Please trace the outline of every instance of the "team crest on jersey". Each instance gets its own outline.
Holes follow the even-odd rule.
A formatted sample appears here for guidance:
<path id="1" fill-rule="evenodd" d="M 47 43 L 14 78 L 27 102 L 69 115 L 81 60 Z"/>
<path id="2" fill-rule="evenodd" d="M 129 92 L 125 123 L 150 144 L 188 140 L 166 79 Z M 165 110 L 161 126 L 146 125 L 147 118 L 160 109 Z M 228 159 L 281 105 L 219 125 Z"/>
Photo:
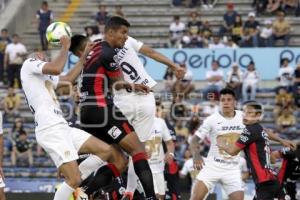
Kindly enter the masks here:
<path id="1" fill-rule="evenodd" d="M 113 126 L 108 132 L 109 135 L 114 139 L 118 138 L 121 134 L 122 133 L 120 129 L 115 126 Z"/>

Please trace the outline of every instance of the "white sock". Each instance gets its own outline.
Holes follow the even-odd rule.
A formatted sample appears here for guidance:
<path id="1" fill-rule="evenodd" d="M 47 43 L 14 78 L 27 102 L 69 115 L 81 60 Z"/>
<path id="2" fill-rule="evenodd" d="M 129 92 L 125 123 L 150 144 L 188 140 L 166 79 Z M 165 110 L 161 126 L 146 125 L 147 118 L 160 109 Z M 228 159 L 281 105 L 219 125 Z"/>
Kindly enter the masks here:
<path id="1" fill-rule="evenodd" d="M 70 197 L 75 190 L 76 189 L 74 189 L 71 187 L 65 182 L 63 182 L 61 186 L 56 192 L 54 198 L 54 200 L 69 200 Z"/>
<path id="2" fill-rule="evenodd" d="M 134 193 L 135 189 L 136 191 L 138 178 L 135 172 L 133 164 L 132 157 L 129 158 L 128 172 L 127 183 L 126 192 L 130 192 Z"/>
<path id="3" fill-rule="evenodd" d="M 81 179 L 84 180 L 93 172 L 108 162 L 104 161 L 97 156 L 95 155 L 91 155 L 86 159 L 79 165 L 79 169 L 81 173 Z"/>

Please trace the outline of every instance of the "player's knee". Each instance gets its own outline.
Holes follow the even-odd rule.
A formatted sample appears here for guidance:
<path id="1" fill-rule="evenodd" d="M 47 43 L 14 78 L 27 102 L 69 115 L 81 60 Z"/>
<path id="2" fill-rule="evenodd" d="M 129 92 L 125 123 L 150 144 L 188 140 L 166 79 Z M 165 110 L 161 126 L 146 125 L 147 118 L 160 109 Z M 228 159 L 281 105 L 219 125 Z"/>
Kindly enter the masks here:
<path id="1" fill-rule="evenodd" d="M 128 165 L 128 159 L 123 156 L 121 156 L 117 161 L 116 166 L 120 172 L 124 172 L 126 169 Z"/>

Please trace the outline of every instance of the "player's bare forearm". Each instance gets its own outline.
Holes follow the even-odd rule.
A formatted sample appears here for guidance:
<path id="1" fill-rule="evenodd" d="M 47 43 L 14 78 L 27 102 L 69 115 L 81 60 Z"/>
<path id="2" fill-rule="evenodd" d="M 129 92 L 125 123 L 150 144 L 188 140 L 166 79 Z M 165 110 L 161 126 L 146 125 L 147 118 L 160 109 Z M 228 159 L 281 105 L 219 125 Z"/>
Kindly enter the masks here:
<path id="1" fill-rule="evenodd" d="M 265 129 L 266 133 L 267 132 L 269 139 L 277 142 L 281 144 L 286 147 L 288 147 L 294 150 L 295 150 L 297 145 L 296 144 L 295 142 L 288 140 L 286 140 L 282 138 L 277 135 L 270 129 Z"/>
<path id="2" fill-rule="evenodd" d="M 195 134 L 192 138 L 190 146 L 190 151 L 192 152 L 193 158 L 197 158 L 196 159 L 200 157 L 200 151 L 201 151 L 199 142 L 200 142 L 201 139 L 196 135 Z"/>

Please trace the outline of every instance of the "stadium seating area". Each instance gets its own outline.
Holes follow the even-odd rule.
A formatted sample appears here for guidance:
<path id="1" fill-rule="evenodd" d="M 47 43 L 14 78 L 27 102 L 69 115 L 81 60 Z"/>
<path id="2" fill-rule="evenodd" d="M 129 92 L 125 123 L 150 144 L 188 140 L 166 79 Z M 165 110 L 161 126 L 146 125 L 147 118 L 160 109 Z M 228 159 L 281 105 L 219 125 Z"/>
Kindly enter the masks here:
<path id="1" fill-rule="evenodd" d="M 173 15 L 180 15 L 183 22 L 187 22 L 189 13 L 195 10 L 201 13 L 200 19 L 209 21 L 214 31 L 217 32 L 223 22 L 223 15 L 226 9 L 226 1 L 219 1 L 212 10 L 205 10 L 198 6 L 196 8 L 174 7 L 170 0 L 101 0 L 83 0 L 79 1 L 75 0 L 53 0 L 49 2 L 50 8 L 54 13 L 54 18 L 58 20 L 66 21 L 72 28 L 73 33 L 84 33 L 84 27 L 95 24 L 93 17 L 98 10 L 99 3 L 107 6 L 107 12 L 112 13 L 115 5 L 122 5 L 124 14 L 132 25 L 130 35 L 135 37 L 154 47 L 167 47 L 169 39 L 169 26 L 173 19 Z M 34 161 L 32 166 L 28 167 L 29 163 L 25 160 L 19 160 L 16 166 L 13 166 L 11 160 L 11 150 L 9 145 L 5 145 L 4 166 L 4 170 L 6 177 L 17 178 L 38 177 L 36 178 L 53 178 L 57 177 L 57 171 L 49 157 L 43 153 L 38 152 L 38 148 L 34 136 L 34 121 L 31 113 L 27 105 L 22 90 L 17 90 L 21 97 L 20 115 L 24 122 L 24 127 L 29 135 L 29 140 L 33 141 L 33 155 Z M 277 129 L 274 115 L 275 99 L 276 94 L 274 89 L 275 83 L 269 86 L 264 86 L 259 88 L 256 99 L 264 105 L 265 111 L 263 125 L 268 128 Z M 196 87 L 190 98 L 184 102 L 186 109 L 186 122 L 187 124 L 194 114 L 193 107 L 198 104 L 204 105 L 207 101 L 199 98 L 203 92 L 204 85 L 202 81 L 195 82 Z M 20 34 L 29 51 L 40 46 L 39 36 L 36 28 L 36 24 L 32 23 Z M 288 19 L 291 22 L 293 29 L 291 34 L 290 47 L 296 47 L 300 45 L 300 19 L 289 14 Z M 156 94 L 160 100 L 165 110 L 171 111 L 172 103 L 169 93 L 165 92 L 164 83 L 160 81 Z M 246 19 L 249 12 L 253 11 L 250 0 L 234 0 L 236 10 Z M 295 109 L 293 113 L 297 119 L 297 125 L 293 131 L 281 134 L 282 137 L 294 140 L 300 140 L 300 113 L 299 109 Z M 9 133 L 13 127 L 13 123 L 6 122 L 4 125 L 4 132 L 5 144 L 9 144 Z M 7 86 L 0 86 L 0 101 L 7 95 Z M 262 15 L 256 18 L 259 22 L 267 19 L 275 19 L 274 15 Z M 205 117 L 199 113 L 200 121 Z M 179 162 L 185 158 L 178 157 Z M 188 144 L 188 138 L 183 142 Z M 171 122 L 175 127 L 175 122 L 171 120 Z M 273 148 L 278 148 L 274 143 Z"/>

